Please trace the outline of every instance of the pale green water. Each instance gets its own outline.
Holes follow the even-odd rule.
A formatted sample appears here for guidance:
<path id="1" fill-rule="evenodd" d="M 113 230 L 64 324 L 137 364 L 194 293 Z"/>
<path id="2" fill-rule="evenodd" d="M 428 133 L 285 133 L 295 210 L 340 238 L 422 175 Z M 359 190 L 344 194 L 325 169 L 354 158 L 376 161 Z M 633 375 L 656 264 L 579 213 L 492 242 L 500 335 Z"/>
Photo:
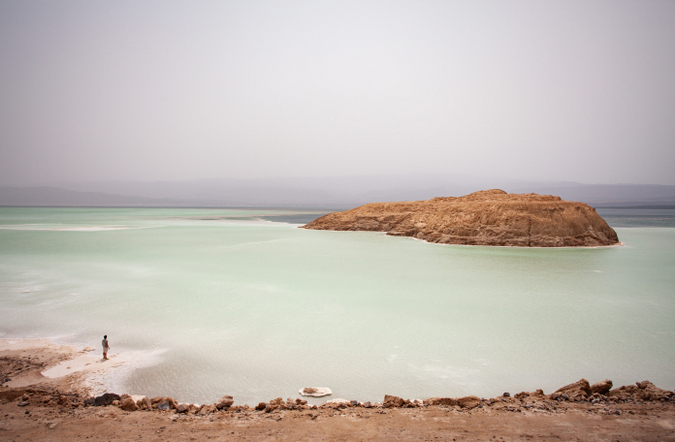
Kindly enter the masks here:
<path id="1" fill-rule="evenodd" d="M 147 365 L 109 382 L 111 391 L 173 396 L 182 401 L 213 402 L 224 394 L 233 394 L 237 403 L 255 403 L 279 396 L 296 397 L 303 386 L 328 386 L 338 398 L 380 401 L 385 393 L 412 398 L 474 394 L 484 397 L 539 388 L 549 392 L 585 376 L 592 383 L 609 377 L 618 386 L 648 379 L 663 388 L 675 389 L 675 227 L 616 228 L 624 247 L 589 249 L 523 249 L 436 245 L 374 233 L 305 231 L 294 225 L 252 219 L 271 211 L 165 209 L 86 209 L 0 208 L 0 337 L 50 337 L 69 343 L 99 347 L 102 334 L 108 334 L 114 352 L 146 351 Z M 634 223 L 640 213 L 606 213 L 611 224 Z M 672 218 L 673 211 L 661 211 L 657 216 Z M 232 220 L 208 219 L 231 215 Z"/>

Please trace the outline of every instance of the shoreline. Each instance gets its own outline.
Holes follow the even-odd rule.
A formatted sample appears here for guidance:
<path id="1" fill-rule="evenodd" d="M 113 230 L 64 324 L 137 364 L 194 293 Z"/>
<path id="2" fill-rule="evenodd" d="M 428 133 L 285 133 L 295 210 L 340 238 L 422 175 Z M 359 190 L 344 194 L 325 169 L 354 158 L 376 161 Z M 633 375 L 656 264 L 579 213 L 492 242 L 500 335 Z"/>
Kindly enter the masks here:
<path id="1" fill-rule="evenodd" d="M 92 347 L 79 348 L 72 345 L 58 343 L 46 338 L 0 338 L 0 359 L 24 361 L 24 370 L 20 370 L 11 376 L 3 372 L 0 377 L 0 389 L 15 389 L 44 386 L 86 397 L 101 396 L 115 389 L 109 381 L 121 371 L 136 369 L 138 363 L 146 358 L 139 352 L 131 352 L 122 356 L 118 353 L 110 353 L 108 360 L 104 361 L 98 350 Z M 308 407 L 319 407 L 327 404 L 339 402 L 381 404 L 375 401 L 365 401 L 361 402 L 333 397 L 332 393 L 322 397 L 306 396 L 304 400 Z M 145 396 L 142 392 L 115 392 L 139 399 Z M 675 390 L 657 389 L 672 395 L 675 402 Z M 250 407 L 256 404 L 236 404 L 240 407 Z M 415 398 L 408 401 L 422 402 L 426 400 Z M 316 403 L 320 398 L 325 403 Z M 544 394 L 540 388 L 537 392 Z M 207 404 L 190 404 L 200 406 Z M 545 396 L 556 394 L 552 392 Z M 488 399 L 480 398 L 483 402 Z M 171 399 L 178 404 L 176 399 Z"/>
<path id="2" fill-rule="evenodd" d="M 540 390 L 503 395 L 488 399 L 471 396 L 456 398 L 435 397 L 417 401 L 386 394 L 380 402 L 362 402 L 326 397 L 327 403 L 312 406 L 300 398 L 278 398 L 252 405 L 234 405 L 234 398 L 226 395 L 214 404 L 182 404 L 169 397 L 150 398 L 123 394 L 93 394 L 98 385 L 93 380 L 130 362 L 119 358 L 120 364 L 103 365 L 90 360 L 101 359 L 92 348 L 79 349 L 52 343 L 44 339 L 0 339 L 0 367 L 2 376 L 0 390 L 0 412 L 5 418 L 0 423 L 0 435 L 25 440 L 69 440 L 103 436 L 118 440 L 160 439 L 183 440 L 201 440 L 210 438 L 318 440 L 413 440 L 426 439 L 487 440 L 499 437 L 503 440 L 535 440 L 551 438 L 586 440 L 589 435 L 604 440 L 675 440 L 675 392 L 660 389 L 647 381 L 616 388 L 607 380 L 591 385 L 583 379 L 548 395 Z"/>

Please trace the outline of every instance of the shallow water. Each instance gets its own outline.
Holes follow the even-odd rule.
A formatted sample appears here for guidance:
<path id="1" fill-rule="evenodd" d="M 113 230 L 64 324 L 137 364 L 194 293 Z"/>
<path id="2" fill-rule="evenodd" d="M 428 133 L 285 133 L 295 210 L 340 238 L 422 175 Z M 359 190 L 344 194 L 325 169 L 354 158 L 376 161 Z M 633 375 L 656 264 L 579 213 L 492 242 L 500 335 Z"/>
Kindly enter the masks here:
<path id="1" fill-rule="evenodd" d="M 65 343 L 99 347 L 103 333 L 109 336 L 112 352 L 142 352 L 144 363 L 107 380 L 110 391 L 172 396 L 187 402 L 213 402 L 224 394 L 233 394 L 237 403 L 253 404 L 279 396 L 296 398 L 298 389 L 307 386 L 331 387 L 334 397 L 380 401 L 385 393 L 412 398 L 474 394 L 484 397 L 539 388 L 549 392 L 585 376 L 592 383 L 609 377 L 617 386 L 647 379 L 664 388 L 675 389 L 675 353 L 672 348 L 675 330 L 675 227 L 616 227 L 624 246 L 592 249 L 531 249 L 438 245 L 376 233 L 307 231 L 272 219 L 307 221 L 317 214 L 279 211 L 184 209 L 88 209 L 0 208 L 0 337 L 51 337 Z M 672 218 L 673 210 L 641 218 L 641 213 L 603 213 L 611 225 L 654 225 L 653 217 Z"/>

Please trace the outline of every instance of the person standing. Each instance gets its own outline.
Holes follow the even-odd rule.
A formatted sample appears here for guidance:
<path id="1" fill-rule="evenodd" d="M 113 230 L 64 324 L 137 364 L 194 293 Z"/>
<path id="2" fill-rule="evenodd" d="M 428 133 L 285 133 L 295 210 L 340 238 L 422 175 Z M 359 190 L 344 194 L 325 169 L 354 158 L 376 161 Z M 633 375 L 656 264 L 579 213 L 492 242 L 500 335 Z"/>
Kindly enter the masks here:
<path id="1" fill-rule="evenodd" d="M 107 339 L 107 335 L 104 335 L 104 337 L 102 341 L 103 353 L 103 358 L 104 360 L 108 360 L 107 354 L 109 349 L 110 349 L 109 344 Z"/>

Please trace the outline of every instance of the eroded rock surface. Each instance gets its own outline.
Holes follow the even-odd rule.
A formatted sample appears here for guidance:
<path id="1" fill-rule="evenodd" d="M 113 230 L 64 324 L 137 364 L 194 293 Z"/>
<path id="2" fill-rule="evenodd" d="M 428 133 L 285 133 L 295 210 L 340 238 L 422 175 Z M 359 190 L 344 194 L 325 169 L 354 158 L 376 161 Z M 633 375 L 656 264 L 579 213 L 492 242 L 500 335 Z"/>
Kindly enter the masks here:
<path id="1" fill-rule="evenodd" d="M 474 193 L 461 197 L 442 197 L 424 201 L 381 203 L 371 203 L 347 211 L 330 213 L 307 224 L 302 228 L 318 230 L 355 231 L 380 231 L 395 236 L 408 236 L 434 243 L 476 245 L 537 247 L 602 246 L 613 245 L 619 242 L 617 234 L 593 208 L 581 202 L 564 201 L 558 196 L 532 194 L 509 194 L 501 190 L 494 189 Z"/>

